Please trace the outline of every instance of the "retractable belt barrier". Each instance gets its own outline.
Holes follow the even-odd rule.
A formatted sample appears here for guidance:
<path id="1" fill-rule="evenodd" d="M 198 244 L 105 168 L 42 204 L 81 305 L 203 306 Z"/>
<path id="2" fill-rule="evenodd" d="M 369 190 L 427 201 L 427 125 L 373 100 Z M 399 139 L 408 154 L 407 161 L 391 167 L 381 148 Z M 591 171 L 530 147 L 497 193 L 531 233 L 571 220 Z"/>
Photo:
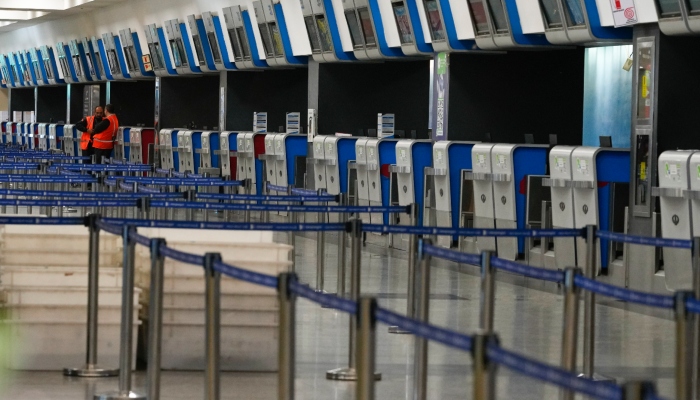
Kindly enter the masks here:
<path id="1" fill-rule="evenodd" d="M 363 224 L 364 231 L 370 232 L 400 234 L 460 236 L 467 237 L 580 237 L 585 235 L 583 229 L 565 229 L 547 230 L 541 229 L 529 230 L 507 229 L 487 229 L 465 228 L 428 227 L 414 226 L 386 225 L 372 224 Z"/>
<path id="2" fill-rule="evenodd" d="M 21 196 L 44 197 L 80 198 L 103 198 L 107 199 L 122 198 L 142 198 L 146 197 L 155 198 L 183 198 L 183 193 L 163 193 L 159 192 L 153 193 L 138 193 L 108 192 L 60 191 L 29 190 L 9 189 L 0 189 L 0 196 Z M 142 187 L 138 189 L 141 191 Z"/>

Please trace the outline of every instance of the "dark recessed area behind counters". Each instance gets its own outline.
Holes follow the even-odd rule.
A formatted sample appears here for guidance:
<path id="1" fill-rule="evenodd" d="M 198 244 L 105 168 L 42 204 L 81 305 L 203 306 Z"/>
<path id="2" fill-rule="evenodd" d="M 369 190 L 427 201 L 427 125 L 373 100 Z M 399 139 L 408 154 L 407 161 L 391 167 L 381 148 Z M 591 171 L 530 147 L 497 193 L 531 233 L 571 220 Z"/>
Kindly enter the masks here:
<path id="1" fill-rule="evenodd" d="M 209 75 L 174 77 L 161 77 L 161 93 L 160 124 L 159 128 L 183 128 L 192 123 L 199 129 L 212 130 L 219 125 L 219 88 L 220 76 L 216 75 Z M 251 117 L 251 129 L 252 127 L 252 115 Z"/>
<path id="2" fill-rule="evenodd" d="M 34 88 L 11 88 L 10 103 L 10 112 L 21 111 L 35 111 L 35 101 Z"/>
<path id="3" fill-rule="evenodd" d="M 120 126 L 135 126 L 142 125 L 146 127 L 154 127 L 155 93 L 155 80 L 150 80 L 118 81 L 110 82 L 110 103 L 114 105 L 116 113 L 119 119 Z"/>
<path id="4" fill-rule="evenodd" d="M 583 126 L 583 100 L 585 53 L 583 48 L 563 50 L 541 51 L 516 51 L 500 54 L 453 54 L 449 55 L 450 71 L 448 139 L 485 141 L 487 132 L 491 134 L 491 141 L 499 143 L 523 143 L 525 134 L 534 134 L 535 143 L 548 144 L 549 134 L 558 134 L 558 144 L 581 145 Z"/>
<path id="5" fill-rule="evenodd" d="M 408 134 L 411 130 L 415 130 L 418 138 L 428 138 L 430 103 L 430 60 L 411 61 L 374 63 L 348 63 L 320 64 L 318 70 L 318 133 L 332 135 L 338 132 L 357 134 L 361 130 L 366 133 L 368 129 L 377 129 L 377 113 L 395 113 L 395 129 L 404 131 Z"/>
<path id="6" fill-rule="evenodd" d="M 100 106 L 106 104 L 107 83 L 101 83 L 97 84 L 89 83 L 82 83 L 78 84 L 70 84 L 70 119 L 69 123 L 75 124 L 85 117 L 88 112 L 91 116 L 94 112 L 94 110 L 84 110 L 85 105 L 84 101 L 86 94 L 85 90 L 90 88 L 94 85 L 99 85 L 99 92 L 100 96 L 99 101 Z"/>
<path id="7" fill-rule="evenodd" d="M 40 122 L 55 123 L 59 121 L 65 122 L 67 114 L 67 86 L 63 85 L 59 86 L 40 86 L 37 88 L 36 121 Z"/>
<path id="8" fill-rule="evenodd" d="M 262 71 L 248 71 L 228 72 L 226 77 L 227 87 L 226 130 L 251 131 L 253 126 L 254 112 L 268 112 L 268 132 L 277 132 L 280 126 L 285 127 L 287 112 L 300 112 L 304 131 L 307 131 L 305 120 L 308 107 L 308 72 L 306 68 L 298 68 Z"/>

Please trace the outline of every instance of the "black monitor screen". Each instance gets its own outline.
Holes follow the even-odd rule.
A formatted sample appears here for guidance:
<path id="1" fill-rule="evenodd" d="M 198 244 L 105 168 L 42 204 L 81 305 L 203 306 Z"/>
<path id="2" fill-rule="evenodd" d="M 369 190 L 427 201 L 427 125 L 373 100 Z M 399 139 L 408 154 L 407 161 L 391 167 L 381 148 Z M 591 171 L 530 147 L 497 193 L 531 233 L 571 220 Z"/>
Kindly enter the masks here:
<path id="1" fill-rule="evenodd" d="M 437 3 L 437 0 L 425 0 L 425 6 L 430 26 L 432 38 L 434 40 L 445 40 L 445 35 L 440 14 Z"/>
<path id="2" fill-rule="evenodd" d="M 275 54 L 279 56 L 284 54 L 283 45 L 281 35 L 278 27 L 275 22 L 268 22 L 268 26 L 270 30 L 274 48 Z"/>
<path id="3" fill-rule="evenodd" d="M 205 59 L 203 51 L 201 39 L 199 35 L 192 35 L 194 45 L 196 54 L 200 65 L 204 65 L 205 63 Z"/>
<path id="4" fill-rule="evenodd" d="M 607 148 L 611 148 L 613 147 L 612 142 L 612 140 L 611 136 L 601 136 L 600 135 L 599 140 L 600 147 Z"/>
<path id="5" fill-rule="evenodd" d="M 265 24 L 259 24 L 259 27 L 262 39 L 264 49 L 267 57 L 275 57 L 274 50 L 271 35 Z"/>
<path id="6" fill-rule="evenodd" d="M 317 33 L 315 21 L 313 16 L 304 16 L 304 20 L 311 46 L 314 53 L 320 53 L 321 51 L 320 42 Z"/>
<path id="7" fill-rule="evenodd" d="M 236 29 L 237 35 L 240 41 L 241 48 L 243 56 L 244 59 L 249 60 L 251 57 L 250 49 L 248 44 L 246 41 L 247 36 L 246 35 L 243 27 L 237 27 Z"/>
<path id="8" fill-rule="evenodd" d="M 365 44 L 367 47 L 376 46 L 376 40 L 370 13 L 367 7 L 361 7 L 357 9 L 361 23 L 362 29 L 364 36 L 365 40 Z"/>
<path id="9" fill-rule="evenodd" d="M 217 40 L 214 32 L 208 32 L 207 35 L 212 55 L 213 58 L 215 63 L 220 63 L 221 61 L 221 57 L 219 49 Z"/>
<path id="10" fill-rule="evenodd" d="M 329 28 L 324 15 L 316 15 L 316 22 L 321 43 L 322 49 L 325 52 L 329 52 L 333 50 L 333 47 L 331 35 Z"/>
<path id="11" fill-rule="evenodd" d="M 557 28 L 562 27 L 562 22 L 558 4 L 558 0 L 541 0 L 541 6 L 544 12 L 544 16 L 548 26 L 548 28 Z"/>
<path id="12" fill-rule="evenodd" d="M 409 43 L 413 43 L 413 39 L 411 27 L 406 7 L 403 2 L 396 2 L 391 4 L 392 6 L 400 37 L 401 44 Z"/>
<path id="13" fill-rule="evenodd" d="M 489 26 L 485 9 L 484 0 L 469 0 L 468 3 L 473 19 L 477 34 L 490 34 Z"/>
<path id="14" fill-rule="evenodd" d="M 346 10 L 345 13 L 349 28 L 352 42 L 354 47 L 362 47 L 364 44 L 364 39 L 363 39 L 358 20 L 356 14 L 354 10 Z"/>
<path id="15" fill-rule="evenodd" d="M 236 35 L 235 30 L 231 29 L 228 30 L 229 37 L 232 47 L 234 54 L 234 58 L 237 62 L 238 61 L 242 60 L 242 53 L 240 44 Z"/>

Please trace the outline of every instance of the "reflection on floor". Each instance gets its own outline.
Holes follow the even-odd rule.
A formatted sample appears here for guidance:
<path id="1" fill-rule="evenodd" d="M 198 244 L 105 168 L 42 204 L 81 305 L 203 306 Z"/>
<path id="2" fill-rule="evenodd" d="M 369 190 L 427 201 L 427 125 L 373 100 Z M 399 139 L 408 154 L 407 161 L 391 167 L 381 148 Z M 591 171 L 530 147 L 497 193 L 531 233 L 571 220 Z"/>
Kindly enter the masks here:
<path id="1" fill-rule="evenodd" d="M 674 354 L 674 324 L 670 313 L 643 312 L 618 302 L 604 302 L 598 308 L 596 331 L 596 363 L 598 372 L 620 379 L 642 378 L 655 380 L 661 395 L 673 398 Z M 504 347 L 555 365 L 559 363 L 563 302 L 556 285 L 547 286 L 515 276 L 502 276 L 498 279 L 495 326 Z M 301 300 L 298 301 L 296 399 L 307 400 L 354 399 L 354 383 L 326 381 L 324 371 L 347 364 L 347 315 Z M 476 268 L 435 261 L 432 275 L 430 313 L 431 323 L 468 333 L 476 331 L 478 320 L 479 281 Z M 0 399 L 62 400 L 91 399 L 93 394 L 117 388 L 117 378 L 87 379 L 65 378 L 58 372 L 14 372 L 9 377 L 9 387 L 0 387 Z M 370 244 L 363 249 L 362 272 L 362 293 L 377 296 L 382 306 L 402 312 L 406 310 L 406 253 Z M 379 327 L 377 365 L 384 378 L 377 386 L 377 399 L 411 399 L 413 338 L 409 335 L 393 335 L 383 326 Z M 471 356 L 432 343 L 429 348 L 429 400 L 471 398 Z M 223 373 L 222 378 L 222 399 L 272 399 L 276 397 L 276 374 L 246 373 Z M 557 399 L 558 389 L 500 368 L 498 376 L 498 399 Z M 199 372 L 163 372 L 161 398 L 177 400 L 203 398 L 204 374 Z M 313 235 L 300 235 L 297 239 L 297 271 L 302 282 L 315 283 L 316 259 L 316 242 Z M 333 292 L 336 284 L 337 242 L 330 233 L 326 246 L 326 290 Z M 136 391 L 145 389 L 144 372 L 137 372 L 134 381 Z M 287 242 L 286 234 L 278 234 L 278 241 Z"/>

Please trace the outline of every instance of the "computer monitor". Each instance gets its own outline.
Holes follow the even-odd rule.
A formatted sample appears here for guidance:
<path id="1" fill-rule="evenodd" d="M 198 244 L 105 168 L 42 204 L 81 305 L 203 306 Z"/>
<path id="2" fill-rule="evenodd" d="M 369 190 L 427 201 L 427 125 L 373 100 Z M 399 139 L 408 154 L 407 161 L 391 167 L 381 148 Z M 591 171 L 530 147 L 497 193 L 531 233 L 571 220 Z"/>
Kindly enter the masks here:
<path id="1" fill-rule="evenodd" d="M 534 139 L 534 135 L 532 134 L 524 134 L 524 143 L 527 144 L 533 144 L 535 143 Z"/>
<path id="2" fill-rule="evenodd" d="M 600 135 L 599 140 L 600 147 L 607 148 L 611 148 L 613 147 L 612 142 L 612 140 L 611 136 L 601 136 Z"/>

